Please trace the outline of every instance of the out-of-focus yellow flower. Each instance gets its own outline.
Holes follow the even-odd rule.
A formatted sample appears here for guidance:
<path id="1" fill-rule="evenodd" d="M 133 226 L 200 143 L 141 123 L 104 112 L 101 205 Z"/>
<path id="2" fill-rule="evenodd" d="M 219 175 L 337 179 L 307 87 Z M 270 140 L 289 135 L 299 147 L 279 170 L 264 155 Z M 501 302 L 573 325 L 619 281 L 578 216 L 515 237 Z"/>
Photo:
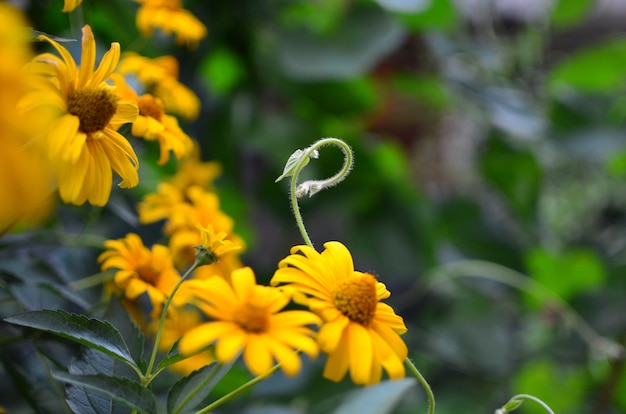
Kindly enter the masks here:
<path id="1" fill-rule="evenodd" d="M 119 74 L 113 74 L 112 77 L 116 86 L 116 91 L 121 98 L 133 103 L 139 108 L 139 114 L 132 125 L 131 133 L 137 137 L 141 137 L 149 141 L 158 141 L 160 148 L 160 157 L 158 161 L 159 166 L 165 164 L 169 159 L 171 150 L 178 160 L 190 154 L 193 150 L 194 146 L 190 137 L 182 131 L 176 118 L 165 113 L 161 100 L 149 94 L 138 96 L 136 92 L 127 85 L 123 77 Z"/>
<path id="2" fill-rule="evenodd" d="M 21 98 L 27 91 L 32 79 L 21 69 L 31 58 L 29 37 L 30 33 L 25 20 L 19 10 L 3 2 L 0 7 L 0 82 L 0 235 L 19 222 L 28 224 L 49 213 L 50 201 L 49 195 L 53 194 L 54 184 L 50 167 L 45 156 L 45 148 L 31 138 L 33 131 L 42 129 L 50 114 L 46 111 L 33 111 L 27 115 L 19 113 L 16 108 Z"/>
<path id="3" fill-rule="evenodd" d="M 222 167 L 218 162 L 212 161 L 204 162 L 200 160 L 200 151 L 196 142 L 194 142 L 194 147 L 191 153 L 180 162 L 177 173 L 167 181 L 184 193 L 189 188 L 193 186 L 198 186 L 208 191 L 212 191 L 214 180 L 222 174 Z"/>
<path id="4" fill-rule="evenodd" d="M 62 10 L 62 12 L 71 12 L 79 6 L 81 5 L 83 0 L 64 0 L 64 6 Z"/>
<path id="5" fill-rule="evenodd" d="M 195 119 L 198 115 L 200 108 L 200 100 L 193 91 L 178 81 L 178 61 L 172 56 L 164 56 L 152 59 L 131 52 L 123 54 L 118 70 L 119 73 L 126 75 L 130 74 L 136 76 L 145 87 L 148 92 L 162 100 L 166 112 L 178 115 L 186 119 Z"/>
<path id="6" fill-rule="evenodd" d="M 113 88 L 104 82 L 115 70 L 119 60 L 120 48 L 118 43 L 113 43 L 95 71 L 96 48 L 94 37 L 90 27 L 86 24 L 83 28 L 81 66 L 77 67 L 73 58 L 63 46 L 42 34 L 39 38 L 52 44 L 62 58 L 46 53 L 36 56 L 29 66 L 29 70 L 41 76 L 36 88 L 27 94 L 20 103 L 21 110 L 26 111 L 46 107 L 55 112 L 55 116 L 46 129 L 44 137 L 47 147 L 47 152 L 57 172 L 60 197 L 66 202 L 80 205 L 88 201 L 92 204 L 101 206 L 106 204 L 109 198 L 113 179 L 112 170 L 122 177 L 119 187 L 128 188 L 138 185 L 138 159 L 129 141 L 116 131 L 122 124 L 134 122 L 139 110 L 131 103 L 120 101 Z"/>
<path id="7" fill-rule="evenodd" d="M 399 336 L 407 330 L 401 317 L 395 314 L 392 307 L 379 301 L 391 296 L 384 284 L 379 282 L 371 274 L 355 271 L 351 254 L 345 246 L 338 242 L 328 242 L 324 244 L 325 249 L 321 254 L 308 246 L 296 246 L 291 249 L 291 255 L 282 260 L 271 281 L 271 285 L 286 283 L 287 289 L 299 292 L 299 296 L 310 309 L 321 317 L 324 322 L 318 334 L 318 342 L 321 350 L 328 354 L 323 376 L 334 381 L 340 381 L 349 370 L 353 383 L 361 385 L 368 385 L 380 382 L 383 368 L 391 379 L 404 378 L 405 372 L 403 363 L 408 353 L 407 347 Z"/>
<path id="8" fill-rule="evenodd" d="M 102 270 L 117 269 L 114 278 L 114 283 L 126 299 L 135 300 L 142 294 L 146 293 L 150 299 L 152 306 L 152 318 L 156 317 L 161 311 L 162 305 L 181 277 L 174 267 L 169 250 L 166 246 L 155 245 L 149 250 L 138 235 L 131 233 L 122 239 L 105 241 L 105 251 L 98 257 Z M 181 289 L 173 298 L 172 303 L 176 306 L 182 306 L 189 300 Z"/>
<path id="9" fill-rule="evenodd" d="M 163 327 L 159 348 L 162 352 L 166 353 L 170 351 L 175 342 L 190 330 L 198 326 L 204 322 L 201 316 L 197 310 L 186 307 L 179 308 L 175 307 L 170 307 L 168 314 Z M 183 375 L 187 375 L 196 370 L 197 370 L 216 361 L 210 351 L 204 351 L 174 364 L 168 368 Z"/>
<path id="10" fill-rule="evenodd" d="M 257 285 L 253 271 L 246 267 L 234 271 L 231 277 L 232 285 L 222 278 L 216 276 L 203 281 L 191 280 L 199 308 L 214 321 L 204 323 L 184 334 L 179 343 L 179 348 L 182 354 L 189 354 L 215 342 L 215 356 L 220 363 L 229 363 L 242 354 L 244 362 L 252 374 L 260 375 L 268 371 L 275 362 L 279 362 L 286 375 L 292 376 L 297 374 L 302 366 L 296 350 L 300 350 L 311 357 L 317 356 L 318 348 L 313 338 L 314 332 L 306 326 L 319 324 L 319 318 L 311 312 L 299 310 L 281 311 L 290 301 L 289 296 L 276 288 Z"/>
<path id="11" fill-rule="evenodd" d="M 204 24 L 200 21 L 189 11 L 184 9 L 180 0 L 136 0 L 141 5 L 137 12 L 136 19 L 136 23 L 139 30 L 143 36 L 148 37 L 152 36 L 155 29 L 157 29 L 168 35 L 175 34 L 177 44 L 185 44 L 189 47 L 195 48 L 200 40 L 207 36 L 207 29 Z"/>

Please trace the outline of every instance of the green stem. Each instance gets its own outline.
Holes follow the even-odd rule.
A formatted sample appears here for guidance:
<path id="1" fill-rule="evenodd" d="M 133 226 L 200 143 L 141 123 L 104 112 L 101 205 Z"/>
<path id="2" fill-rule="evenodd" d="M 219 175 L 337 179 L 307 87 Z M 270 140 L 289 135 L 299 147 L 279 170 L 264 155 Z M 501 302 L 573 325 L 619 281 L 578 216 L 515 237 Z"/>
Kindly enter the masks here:
<path id="1" fill-rule="evenodd" d="M 166 300 L 162 311 L 156 335 L 150 359 L 146 372 L 142 379 L 142 385 L 148 385 L 153 378 L 152 371 L 154 366 L 163 329 L 164 324 L 169 307 L 175 294 L 187 277 L 189 277 L 196 268 L 202 265 L 197 259 L 192 266 L 187 271 L 179 280 Z"/>
<path id="2" fill-rule="evenodd" d="M 276 364 L 266 372 L 256 377 L 212 403 L 198 411 L 194 414 L 205 414 L 227 402 L 233 399 L 240 394 L 244 392 L 263 380 L 267 378 L 279 370 L 281 366 L 280 364 Z"/>
<path id="3" fill-rule="evenodd" d="M 298 197 L 307 193 L 311 196 L 321 190 L 335 185 L 344 180 L 351 170 L 353 163 L 353 154 L 350 146 L 343 141 L 337 138 L 324 138 L 319 140 L 305 150 L 293 170 L 290 188 L 290 198 L 293 211 L 297 225 L 306 244 L 313 248 L 313 245 L 304 225 L 298 203 Z M 340 148 L 345 156 L 343 165 L 340 171 L 331 177 L 324 180 L 308 181 L 298 186 L 297 183 L 299 174 L 303 168 L 307 165 L 312 155 L 320 148 L 327 145 L 334 145 Z"/>
<path id="4" fill-rule="evenodd" d="M 433 414 L 435 410 L 435 399 L 432 390 L 426 380 L 412 362 L 408 357 L 405 360 L 405 364 L 412 373 L 418 380 L 421 384 L 427 395 L 429 407 L 428 414 Z"/>
<path id="5" fill-rule="evenodd" d="M 434 270 L 424 278 L 431 283 L 426 290 L 433 288 L 435 285 L 461 277 L 475 277 L 499 282 L 526 292 L 543 301 L 550 300 L 557 302 L 563 312 L 563 317 L 566 323 L 573 328 L 590 347 L 611 359 L 616 359 L 622 357 L 625 351 L 623 346 L 598 334 L 567 302 L 545 286 L 517 271 L 494 263 L 477 260 L 467 260 L 448 264 Z"/>

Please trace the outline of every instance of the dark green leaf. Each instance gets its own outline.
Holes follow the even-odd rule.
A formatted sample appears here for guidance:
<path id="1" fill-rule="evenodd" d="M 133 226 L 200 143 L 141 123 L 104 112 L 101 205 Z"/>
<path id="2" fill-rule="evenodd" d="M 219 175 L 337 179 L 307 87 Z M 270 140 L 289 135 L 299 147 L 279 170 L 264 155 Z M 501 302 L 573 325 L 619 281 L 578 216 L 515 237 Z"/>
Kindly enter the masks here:
<path id="1" fill-rule="evenodd" d="M 404 30 L 391 16 L 375 8 L 354 8 L 331 36 L 323 37 L 317 34 L 303 31 L 291 31 L 282 35 L 280 41 L 280 60 L 285 71 L 294 78 L 305 79 L 345 79 L 363 74 L 370 70 L 378 61 L 396 48 L 404 38 Z"/>
<path id="2" fill-rule="evenodd" d="M 141 413 L 154 414 L 156 409 L 156 403 L 151 391 L 137 383 L 124 378 L 109 377 L 101 374 L 87 375 L 78 375 L 62 372 L 53 372 L 55 378 L 61 381 L 95 391 L 105 395 Z"/>
<path id="3" fill-rule="evenodd" d="M 109 300 L 109 305 L 103 317 L 118 330 L 128 347 L 134 361 L 141 361 L 143 356 L 145 341 L 144 335 L 139 328 L 131 318 L 128 312 L 120 300 L 117 296 L 112 296 Z"/>
<path id="4" fill-rule="evenodd" d="M 415 389 L 417 382 L 414 378 L 407 378 L 399 380 L 384 381 L 374 386 L 358 389 L 349 393 L 344 401 L 334 412 L 334 414 L 351 414 L 355 413 L 384 414 L 391 413 L 408 392 Z"/>
<path id="5" fill-rule="evenodd" d="M 7 322 L 48 332 L 93 348 L 113 357 L 135 365 L 127 346 L 117 329 L 109 323 L 78 314 L 74 314 L 61 310 L 45 310 L 29 312 L 12 316 L 5 319 Z"/>
<path id="6" fill-rule="evenodd" d="M 191 410 L 205 399 L 208 394 L 229 370 L 232 364 L 222 365 L 211 364 L 204 367 L 177 381 L 171 389 L 168 395 L 167 408 L 167 412 L 176 414 L 183 413 L 185 409 Z M 200 386 L 200 392 L 196 391 Z M 197 392 L 194 396 L 191 392 Z"/>
<path id="7" fill-rule="evenodd" d="M 541 170 L 534 156 L 529 152 L 514 149 L 502 139 L 497 137 L 492 137 L 487 143 L 485 150 L 479 160 L 479 167 L 485 179 L 501 191 L 510 205 L 518 214 L 521 218 L 531 221 L 534 215 L 539 194 L 541 176 Z"/>

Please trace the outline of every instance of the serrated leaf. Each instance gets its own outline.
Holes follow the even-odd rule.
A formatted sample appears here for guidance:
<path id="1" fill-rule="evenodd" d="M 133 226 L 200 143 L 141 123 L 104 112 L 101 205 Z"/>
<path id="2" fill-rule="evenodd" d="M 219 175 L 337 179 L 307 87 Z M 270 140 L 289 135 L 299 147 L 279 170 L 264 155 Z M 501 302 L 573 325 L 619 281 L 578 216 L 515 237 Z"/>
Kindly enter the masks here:
<path id="1" fill-rule="evenodd" d="M 53 372 L 53 376 L 60 381 L 61 381 L 95 391 L 108 396 L 130 408 L 136 410 L 141 413 L 152 414 L 156 412 L 156 402 L 153 395 L 148 389 L 143 387 L 138 383 L 122 378 L 110 377 L 102 374 L 88 375 L 76 375 L 59 371 Z"/>
<path id="2" fill-rule="evenodd" d="M 177 414 L 182 413 L 185 408 L 190 410 L 203 401 L 207 395 L 213 388 L 231 368 L 232 364 L 220 365 L 213 364 L 204 367 L 179 380 L 173 385 L 168 394 L 167 407 L 168 414 L 172 413 Z M 200 386 L 202 391 L 194 395 L 190 394 Z"/>
<path id="3" fill-rule="evenodd" d="M 374 386 L 359 389 L 349 393 L 342 404 L 332 413 L 337 414 L 351 414 L 355 413 L 384 414 L 391 413 L 398 403 L 403 399 L 407 392 L 416 387 L 417 381 L 413 378 L 407 378 L 399 380 L 384 381 Z"/>
<path id="4" fill-rule="evenodd" d="M 83 348 L 79 357 L 71 360 L 69 368 L 69 373 L 73 375 L 94 375 L 101 374 L 107 376 L 112 376 L 131 379 L 136 378 L 136 374 L 127 365 L 91 348 Z M 65 395 L 67 404 L 72 408 L 74 412 L 85 414 L 127 414 L 129 410 L 122 404 L 105 395 L 84 387 L 76 385 L 68 385 Z"/>
<path id="5" fill-rule="evenodd" d="M 43 310 L 23 313 L 5 318 L 7 322 L 48 332 L 79 343 L 102 352 L 115 358 L 136 366 L 127 346 L 118 330 L 110 323 L 87 317 L 83 315 L 70 313 L 62 310 Z"/>
<path id="6" fill-rule="evenodd" d="M 288 159 L 285 165 L 283 172 L 275 181 L 276 183 L 289 176 L 293 176 L 295 168 L 300 161 L 305 155 L 305 150 L 297 149 Z M 306 166 L 309 161 L 308 156 L 303 166 Z"/>

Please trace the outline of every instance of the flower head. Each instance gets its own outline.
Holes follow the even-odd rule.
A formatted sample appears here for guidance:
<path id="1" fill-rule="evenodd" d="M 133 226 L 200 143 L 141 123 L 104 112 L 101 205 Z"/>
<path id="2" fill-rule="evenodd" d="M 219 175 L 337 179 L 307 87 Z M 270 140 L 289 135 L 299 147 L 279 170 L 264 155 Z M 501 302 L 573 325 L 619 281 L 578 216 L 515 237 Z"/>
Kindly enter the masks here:
<path id="1" fill-rule="evenodd" d="M 201 260 L 203 263 L 208 265 L 218 261 L 220 257 L 234 251 L 240 250 L 242 246 L 234 243 L 229 240 L 225 240 L 227 233 L 222 231 L 216 234 L 211 224 L 205 227 L 197 223 L 196 227 L 200 232 L 200 245 L 196 246 L 197 250 L 196 255 L 197 260 Z"/>
<path id="2" fill-rule="evenodd" d="M 319 318 L 311 312 L 300 310 L 281 311 L 290 301 L 290 297 L 276 288 L 257 285 L 253 271 L 248 267 L 235 270 L 231 276 L 232 286 L 224 278 L 217 276 L 201 281 L 193 280 L 186 282 L 192 284 L 197 297 L 197 306 L 213 320 L 205 323 L 187 332 L 179 341 L 179 348 L 182 354 L 189 354 L 215 342 L 215 352 L 217 360 L 222 363 L 229 363 L 242 354 L 245 364 L 253 375 L 259 375 L 269 370 L 276 361 L 280 363 L 285 374 L 292 376 L 299 372 L 302 365 L 295 350 L 299 350 L 312 357 L 317 356 L 318 348 L 312 337 L 314 333 L 307 325 L 320 323 Z"/>
<path id="3" fill-rule="evenodd" d="M 179 127 L 178 120 L 173 116 L 166 114 L 161 100 L 158 98 L 149 94 L 138 96 L 134 90 L 127 85 L 123 77 L 119 74 L 112 74 L 119 95 L 124 99 L 134 104 L 138 107 L 139 113 L 132 125 L 131 133 L 135 136 L 143 138 L 149 141 L 158 141 L 160 148 L 160 157 L 158 161 L 159 166 L 165 164 L 169 159 L 171 150 L 178 160 L 192 153 L 194 146 L 191 138 Z"/>
<path id="4" fill-rule="evenodd" d="M 178 61 L 172 56 L 163 56 L 152 59 L 130 52 L 124 54 L 120 63 L 118 70 L 122 75 L 134 75 L 145 86 L 146 91 L 161 99 L 166 112 L 178 115 L 186 119 L 195 119 L 198 115 L 200 108 L 200 100 L 193 91 L 178 81 L 178 71 L 179 73 Z"/>
<path id="5" fill-rule="evenodd" d="M 149 296 L 152 306 L 152 315 L 158 315 L 164 302 L 179 280 L 180 276 L 173 265 L 171 256 L 167 247 L 160 245 L 155 245 L 149 250 L 138 235 L 131 233 L 122 239 L 105 241 L 105 250 L 98 258 L 103 270 L 112 269 L 117 269 L 114 278 L 114 283 L 126 299 L 134 300 L 144 293 Z M 173 305 L 183 306 L 187 298 L 180 292 L 173 297 Z"/>
<path id="6" fill-rule="evenodd" d="M 109 200 L 112 183 L 112 169 L 123 178 L 119 185 L 125 189 L 138 185 L 138 159 L 133 149 L 125 137 L 116 131 L 123 124 L 133 122 L 139 112 L 135 105 L 120 101 L 113 88 L 105 82 L 114 70 L 119 60 L 120 48 L 118 43 L 112 43 L 110 49 L 103 57 L 98 67 L 94 70 L 96 57 L 95 40 L 90 27 L 86 24 L 83 28 L 81 64 L 79 68 L 67 50 L 59 43 L 43 35 L 38 38 L 49 42 L 62 57 L 46 53 L 36 56 L 28 68 L 41 77 L 34 90 L 26 95 L 19 104 L 24 112 L 46 107 L 55 113 L 44 134 L 48 155 L 56 170 L 60 196 L 66 202 L 80 205 L 88 201 L 92 204 L 102 206 Z"/>
<path id="7" fill-rule="evenodd" d="M 334 381 L 340 381 L 349 370 L 353 383 L 367 385 L 380 382 L 383 368 L 392 379 L 400 378 L 405 375 L 403 362 L 409 351 L 399 335 L 407 331 L 402 318 L 395 314 L 392 308 L 379 300 L 390 297 L 390 293 L 383 283 L 377 281 L 371 274 L 355 271 L 352 258 L 347 248 L 339 242 L 329 242 L 324 244 L 325 249 L 321 254 L 307 246 L 296 246 L 291 249 L 291 255 L 282 260 L 271 281 L 272 286 L 285 283 L 288 289 L 297 292 L 311 310 L 320 316 L 324 322 L 318 335 L 318 342 L 321 350 L 329 355 L 324 370 L 324 377 Z"/>
<path id="8" fill-rule="evenodd" d="M 79 6 L 80 6 L 83 0 L 64 0 L 64 6 L 62 10 L 62 12 L 71 12 Z"/>
<path id="9" fill-rule="evenodd" d="M 154 30 L 158 29 L 167 34 L 174 34 L 176 37 L 176 42 L 180 44 L 186 44 L 190 47 L 195 47 L 201 39 L 207 35 L 207 29 L 192 13 L 183 8 L 180 0 L 135 0 L 142 4 L 137 12 L 136 20 L 137 26 L 142 35 L 146 37 L 151 36 Z"/>

